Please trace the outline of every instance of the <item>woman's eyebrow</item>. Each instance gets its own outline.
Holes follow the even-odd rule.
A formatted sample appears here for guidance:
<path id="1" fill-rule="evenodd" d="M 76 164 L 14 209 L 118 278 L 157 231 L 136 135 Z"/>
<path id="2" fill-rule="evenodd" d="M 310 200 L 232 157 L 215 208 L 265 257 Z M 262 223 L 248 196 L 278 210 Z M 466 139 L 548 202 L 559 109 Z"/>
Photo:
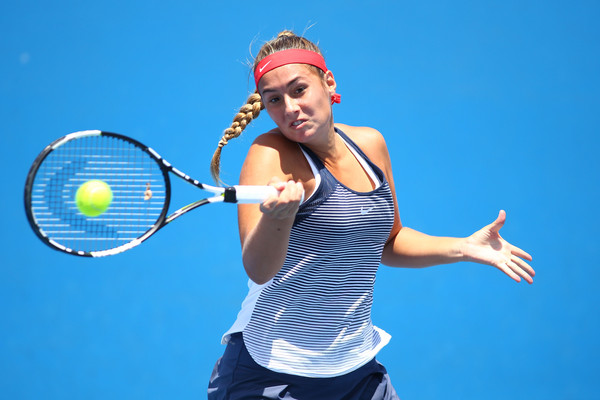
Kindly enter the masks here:
<path id="1" fill-rule="evenodd" d="M 286 84 L 286 88 L 288 88 L 293 85 L 299 80 L 302 78 L 298 76 L 290 81 Z M 262 91 L 263 94 L 276 91 L 275 89 L 271 89 L 267 87 L 267 88 Z"/>

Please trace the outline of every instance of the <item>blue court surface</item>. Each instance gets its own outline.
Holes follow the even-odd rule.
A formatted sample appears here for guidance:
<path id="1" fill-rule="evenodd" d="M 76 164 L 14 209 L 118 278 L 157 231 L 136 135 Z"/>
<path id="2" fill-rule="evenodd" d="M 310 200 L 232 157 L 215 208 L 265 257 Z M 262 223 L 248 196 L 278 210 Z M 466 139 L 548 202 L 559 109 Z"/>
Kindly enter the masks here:
<path id="1" fill-rule="evenodd" d="M 491 267 L 462 263 L 419 270 L 381 268 L 377 278 L 373 321 L 392 335 L 392 341 L 379 355 L 402 399 L 597 399 L 600 349 L 598 234 L 600 114 L 600 6 L 594 1 L 399 1 L 211 2 L 189 1 L 21 1 L 0 4 L 0 155 L 4 165 L 0 200 L 4 214 L 0 230 L 0 393 L 6 399 L 203 399 L 213 365 L 223 350 L 219 338 L 234 320 L 246 290 L 246 277 L 241 265 L 235 206 L 220 204 L 199 209 L 181 218 L 139 247 L 121 255 L 100 259 L 84 259 L 59 253 L 42 244 L 28 226 L 23 207 L 23 187 L 30 164 L 47 143 L 67 133 L 91 128 L 127 134 L 149 145 L 185 173 L 210 183 L 209 162 L 221 134 L 254 87 L 247 65 L 253 51 L 284 28 L 292 29 L 320 43 L 343 100 L 333 108 L 336 122 L 373 127 L 383 132 L 390 150 L 403 225 L 436 235 L 466 236 L 495 219 L 500 208 L 509 214 L 501 235 L 534 255 L 535 284 L 518 284 Z M 223 179 L 236 184 L 245 153 L 255 136 L 274 127 L 266 112 L 223 151 Z M 192 186 L 174 184 L 174 208 L 196 199 L 199 194 Z"/>

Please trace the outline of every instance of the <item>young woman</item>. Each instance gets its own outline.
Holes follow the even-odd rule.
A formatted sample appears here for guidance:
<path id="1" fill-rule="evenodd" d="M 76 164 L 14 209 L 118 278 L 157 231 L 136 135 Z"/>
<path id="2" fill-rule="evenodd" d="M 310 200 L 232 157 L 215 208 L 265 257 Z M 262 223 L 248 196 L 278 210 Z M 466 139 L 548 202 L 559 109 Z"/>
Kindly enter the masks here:
<path id="1" fill-rule="evenodd" d="M 258 205 L 239 205 L 239 223 L 243 265 L 249 277 L 249 291 L 236 321 L 222 339 L 227 345 L 224 355 L 216 364 L 209 386 L 209 399 L 398 399 L 384 366 L 374 358 L 391 336 L 372 324 L 370 314 L 376 272 L 380 263 L 400 267 L 422 267 L 468 260 L 496 267 L 518 282 L 523 278 L 531 284 L 534 271 L 523 259 L 532 260 L 528 254 L 504 241 L 498 233 L 506 218 L 503 210 L 493 223 L 466 238 L 433 237 L 402 226 L 399 217 L 389 154 L 383 136 L 375 129 L 334 124 L 331 104 L 339 102 L 334 75 L 328 70 L 318 47 L 303 37 L 284 31 L 261 48 L 253 66 L 256 88 L 221 140 L 210 167 L 218 181 L 220 152 L 227 142 L 238 135 L 264 107 L 277 127 L 256 139 L 250 148 L 241 171 L 240 185 L 274 185 L 281 193 Z"/>

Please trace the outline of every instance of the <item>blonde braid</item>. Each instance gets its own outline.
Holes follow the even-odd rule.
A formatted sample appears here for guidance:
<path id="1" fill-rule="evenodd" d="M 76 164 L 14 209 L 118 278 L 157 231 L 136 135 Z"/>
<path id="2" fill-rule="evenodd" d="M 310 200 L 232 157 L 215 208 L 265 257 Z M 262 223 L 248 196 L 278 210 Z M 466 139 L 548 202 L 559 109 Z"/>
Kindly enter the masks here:
<path id="1" fill-rule="evenodd" d="M 264 107 L 259 94 L 255 92 L 249 96 L 245 104 L 241 107 L 239 112 L 236 114 L 230 127 L 225 130 L 216 150 L 212 158 L 210 168 L 212 176 L 216 183 L 221 183 L 220 176 L 220 161 L 222 149 L 230 140 L 238 137 L 251 121 L 259 116 L 260 112 Z"/>

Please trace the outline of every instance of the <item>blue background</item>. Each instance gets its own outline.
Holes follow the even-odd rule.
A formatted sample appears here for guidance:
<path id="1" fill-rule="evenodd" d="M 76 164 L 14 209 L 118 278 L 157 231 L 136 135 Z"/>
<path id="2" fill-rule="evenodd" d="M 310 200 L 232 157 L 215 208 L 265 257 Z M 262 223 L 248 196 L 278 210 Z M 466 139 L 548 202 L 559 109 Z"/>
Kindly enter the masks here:
<path id="1" fill-rule="evenodd" d="M 20 1 L 0 4 L 0 154 L 5 165 L 0 200 L 4 214 L 1 230 L 0 327 L 0 392 L 4 398 L 19 399 L 181 399 L 204 398 L 210 371 L 223 350 L 219 338 L 233 321 L 246 292 L 246 278 L 240 260 L 235 208 L 222 204 L 190 213 L 138 248 L 118 256 L 93 260 L 68 256 L 45 247 L 28 227 L 22 204 L 23 185 L 31 162 L 47 143 L 71 131 L 99 129 L 127 134 L 149 145 L 183 171 L 203 181 L 210 181 L 208 164 L 221 133 L 253 87 L 246 64 L 263 42 L 287 27 L 319 43 L 337 80 L 343 103 L 334 107 L 335 121 L 375 127 L 383 133 L 390 149 L 403 224 L 431 234 L 465 236 L 494 220 L 501 207 L 509 214 L 502 236 L 533 254 L 537 275 L 533 285 L 517 284 L 493 268 L 463 263 L 420 270 L 382 268 L 377 279 L 373 320 L 394 337 L 380 354 L 402 399 L 590 399 L 599 397 L 598 245 L 600 82 L 600 7 L 596 1 L 333 1 L 276 2 L 124 1 Z M 223 178 L 235 184 L 243 157 L 253 138 L 273 125 L 265 113 L 223 151 Z M 197 198 L 199 191 L 176 184 L 174 202 L 177 207 Z"/>

